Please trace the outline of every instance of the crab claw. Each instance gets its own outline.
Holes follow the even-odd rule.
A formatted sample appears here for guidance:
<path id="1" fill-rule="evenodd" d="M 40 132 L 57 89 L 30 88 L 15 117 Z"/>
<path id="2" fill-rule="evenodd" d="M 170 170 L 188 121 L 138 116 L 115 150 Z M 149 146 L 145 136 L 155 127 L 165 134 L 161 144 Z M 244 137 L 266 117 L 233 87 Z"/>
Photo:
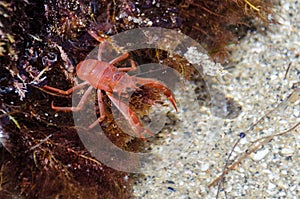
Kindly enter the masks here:
<path id="1" fill-rule="evenodd" d="M 150 87 L 151 88 L 155 88 L 159 91 L 164 94 L 171 103 L 177 112 L 178 110 L 176 105 L 176 101 L 174 96 L 171 90 L 164 84 L 158 81 L 150 79 L 143 78 L 139 78 L 138 81 L 139 84 L 146 85 Z"/>
<path id="2" fill-rule="evenodd" d="M 112 93 L 106 92 L 109 98 L 116 107 L 130 124 L 133 131 L 137 136 L 139 138 L 143 141 L 146 141 L 144 134 L 146 134 L 150 136 L 154 136 L 154 133 L 147 129 L 143 127 L 143 125 L 138 117 L 134 112 L 129 106 L 118 99 L 119 98 L 114 97 Z"/>

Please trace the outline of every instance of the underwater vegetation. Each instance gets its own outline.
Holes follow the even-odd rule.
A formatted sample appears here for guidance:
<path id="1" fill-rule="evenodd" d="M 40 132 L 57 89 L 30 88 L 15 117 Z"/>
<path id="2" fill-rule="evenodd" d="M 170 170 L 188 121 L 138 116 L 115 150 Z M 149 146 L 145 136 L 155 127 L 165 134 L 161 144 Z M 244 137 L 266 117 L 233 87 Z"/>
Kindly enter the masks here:
<path id="1" fill-rule="evenodd" d="M 98 35 L 108 36 L 136 28 L 153 26 L 174 29 L 179 29 L 185 34 L 195 39 L 202 44 L 214 60 L 224 63 L 230 52 L 228 46 L 231 42 L 237 42 L 247 31 L 255 29 L 262 22 L 266 25 L 273 20 L 268 18 L 271 13 L 271 1 L 249 0 L 221 1 L 201 0 L 196 1 L 186 0 L 157 1 L 139 0 L 134 1 L 128 0 L 107 1 L 85 0 L 40 0 L 30 1 L 22 0 L 18 1 L 0 0 L 0 97 L 0 140 L 2 144 L 0 166 L 0 198 L 13 198 L 17 196 L 23 198 L 132 198 L 131 188 L 132 178 L 129 173 L 114 170 L 106 166 L 92 157 L 82 144 L 77 134 L 72 117 L 72 113 L 62 113 L 51 109 L 51 103 L 61 106 L 71 106 L 71 98 L 53 94 L 44 90 L 43 86 L 47 85 L 64 90 L 71 88 L 74 82 L 75 68 L 98 43 L 95 39 L 88 34 L 87 30 L 96 30 Z M 166 52 L 152 49 L 131 52 L 131 58 L 140 64 L 149 62 L 157 62 L 162 61 L 182 74 L 187 79 L 196 79 L 193 68 L 188 66 L 187 60 L 179 57 L 170 60 Z M 133 138 L 121 131 L 117 124 L 113 119 L 111 111 L 107 108 L 108 115 L 101 125 L 108 138 L 117 146 L 125 150 L 139 152 L 146 150 L 147 143 L 137 138 Z M 133 95 L 130 106 L 140 117 L 145 116 L 154 101 L 160 101 L 160 93 L 156 90 L 146 86 Z M 106 108 L 111 104 L 108 97 L 104 96 L 103 101 Z"/>

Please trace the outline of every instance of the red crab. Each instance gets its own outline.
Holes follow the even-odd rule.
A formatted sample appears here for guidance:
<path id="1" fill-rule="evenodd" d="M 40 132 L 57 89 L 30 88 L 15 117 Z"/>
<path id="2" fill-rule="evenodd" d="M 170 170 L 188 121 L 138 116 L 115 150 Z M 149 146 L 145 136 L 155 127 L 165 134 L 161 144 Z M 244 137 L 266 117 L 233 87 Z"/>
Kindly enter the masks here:
<path id="1" fill-rule="evenodd" d="M 129 88 L 137 89 L 137 85 L 146 85 L 156 89 L 167 97 L 177 111 L 176 102 L 174 96 L 169 88 L 162 83 L 154 79 L 129 76 L 126 72 L 137 69 L 134 61 L 130 59 L 131 67 L 121 68 L 117 68 L 115 64 L 129 58 L 129 53 L 125 53 L 114 59 L 109 62 L 101 61 L 101 53 L 104 49 L 105 45 L 105 41 L 99 37 L 93 31 L 88 32 L 97 40 L 101 42 L 98 51 L 98 60 L 94 59 L 88 59 L 81 62 L 77 65 L 76 71 L 77 75 L 83 82 L 73 87 L 66 91 L 48 86 L 42 87 L 48 90 L 57 93 L 68 95 L 74 91 L 86 85 L 90 85 L 82 97 L 77 107 L 55 107 L 52 101 L 52 109 L 59 111 L 77 111 L 81 110 L 93 88 L 97 89 L 97 93 L 100 116 L 96 121 L 89 126 L 89 128 L 93 128 L 99 122 L 103 121 L 107 114 L 105 111 L 102 99 L 102 91 L 104 91 L 111 101 L 128 121 L 134 133 L 136 133 L 140 139 L 144 139 L 143 133 L 153 135 L 153 133 L 144 128 L 139 118 L 129 106 L 114 96 L 113 93 L 119 94 L 125 92 Z M 120 85 L 120 81 L 122 78 L 122 85 Z"/>

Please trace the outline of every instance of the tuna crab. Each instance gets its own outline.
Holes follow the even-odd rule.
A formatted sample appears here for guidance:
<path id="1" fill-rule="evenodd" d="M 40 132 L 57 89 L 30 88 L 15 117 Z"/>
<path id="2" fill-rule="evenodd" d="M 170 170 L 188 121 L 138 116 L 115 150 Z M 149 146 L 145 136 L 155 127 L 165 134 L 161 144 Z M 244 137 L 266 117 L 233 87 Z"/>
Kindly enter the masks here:
<path id="1" fill-rule="evenodd" d="M 89 86 L 83 95 L 80 101 L 76 107 L 59 107 L 54 105 L 53 101 L 51 106 L 53 110 L 60 111 L 78 111 L 82 109 L 93 89 L 97 89 L 98 105 L 99 105 L 100 117 L 88 127 L 92 128 L 100 122 L 104 120 L 107 114 L 104 107 L 102 92 L 103 90 L 113 104 L 120 112 L 129 123 L 134 133 L 140 138 L 144 140 L 144 133 L 151 135 L 153 135 L 153 133 L 144 127 L 136 113 L 125 103 L 121 101 L 115 95 L 125 92 L 129 88 L 137 89 L 137 85 L 146 85 L 149 87 L 157 89 L 159 92 L 164 94 L 171 103 L 177 112 L 176 101 L 174 95 L 166 85 L 154 79 L 137 77 L 128 75 L 126 72 L 135 70 L 137 67 L 134 61 L 130 59 L 131 67 L 121 68 L 117 67 L 114 65 L 129 58 L 129 52 L 125 53 L 108 62 L 102 61 L 100 56 L 105 48 L 105 42 L 102 38 L 97 36 L 95 32 L 90 31 L 89 33 L 97 40 L 100 42 L 98 53 L 98 59 L 87 59 L 79 63 L 76 68 L 76 74 L 83 82 L 73 87 L 66 91 L 56 88 L 48 86 L 43 86 L 44 89 L 57 93 L 65 95 L 69 95 L 76 90 L 81 88 L 86 85 L 90 85 Z M 122 78 L 121 85 L 119 83 Z"/>

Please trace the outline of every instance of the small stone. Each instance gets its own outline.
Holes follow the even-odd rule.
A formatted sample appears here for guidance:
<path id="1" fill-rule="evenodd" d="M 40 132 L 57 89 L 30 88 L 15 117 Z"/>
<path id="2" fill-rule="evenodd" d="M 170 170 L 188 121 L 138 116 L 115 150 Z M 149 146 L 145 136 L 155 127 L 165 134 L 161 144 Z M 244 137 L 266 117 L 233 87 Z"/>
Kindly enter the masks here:
<path id="1" fill-rule="evenodd" d="M 243 138 L 247 135 L 243 132 L 241 132 L 239 135 L 240 138 Z"/>
<path id="2" fill-rule="evenodd" d="M 286 175 L 287 175 L 288 171 L 287 173 L 287 170 L 281 170 L 281 174 Z"/>
<path id="3" fill-rule="evenodd" d="M 259 161 L 263 159 L 269 152 L 269 150 L 267 149 L 259 151 L 255 154 L 252 154 L 251 157 L 254 161 Z"/>
<path id="4" fill-rule="evenodd" d="M 209 164 L 208 163 L 204 163 L 203 165 L 202 163 L 201 170 L 202 172 L 203 170 L 203 172 L 208 170 L 209 168 Z"/>
<path id="5" fill-rule="evenodd" d="M 271 190 L 277 187 L 276 186 L 276 185 L 270 182 L 268 184 L 268 189 Z"/>
<path id="6" fill-rule="evenodd" d="M 294 152 L 294 149 L 289 147 L 285 148 L 283 148 L 280 153 L 282 154 L 280 155 L 288 156 L 292 156 Z"/>

